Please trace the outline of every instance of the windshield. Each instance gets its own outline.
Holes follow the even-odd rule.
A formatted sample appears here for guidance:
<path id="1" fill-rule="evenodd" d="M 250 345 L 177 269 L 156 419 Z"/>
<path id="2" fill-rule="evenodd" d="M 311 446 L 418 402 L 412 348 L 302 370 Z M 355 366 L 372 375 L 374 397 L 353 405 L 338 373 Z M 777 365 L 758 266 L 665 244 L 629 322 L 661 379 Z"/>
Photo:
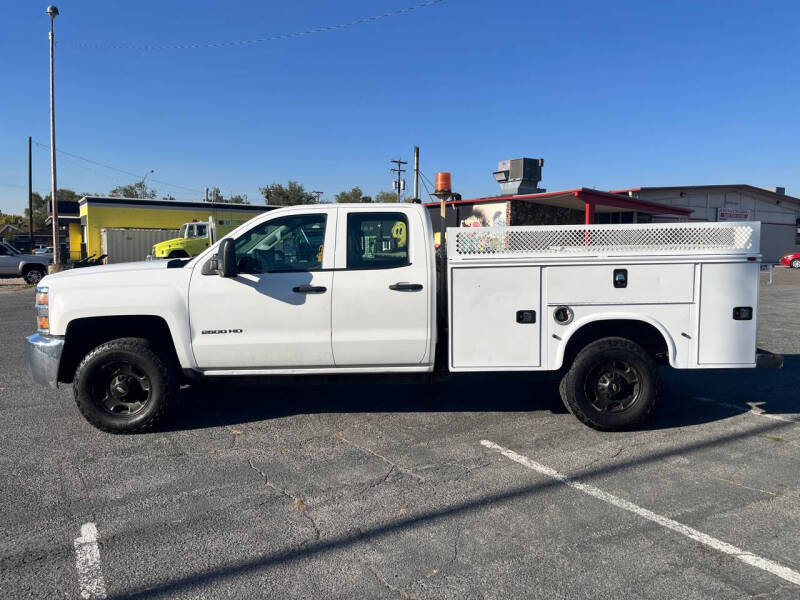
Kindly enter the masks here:
<path id="1" fill-rule="evenodd" d="M 22 254 L 19 250 L 9 243 L 5 242 L 4 244 L 12 254 Z"/>

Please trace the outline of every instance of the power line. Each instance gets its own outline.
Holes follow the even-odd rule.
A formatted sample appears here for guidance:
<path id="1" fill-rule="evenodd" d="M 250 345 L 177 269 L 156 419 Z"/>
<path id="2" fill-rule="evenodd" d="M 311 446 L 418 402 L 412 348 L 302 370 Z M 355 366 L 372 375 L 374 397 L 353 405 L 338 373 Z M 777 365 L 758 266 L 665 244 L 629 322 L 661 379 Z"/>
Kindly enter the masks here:
<path id="1" fill-rule="evenodd" d="M 149 51 L 211 48 L 257 44 L 276 41 L 304 37 L 309 35 L 342 29 L 377 21 L 385 18 L 402 15 L 440 3 L 445 0 L 427 0 L 427 1 L 408 7 L 391 11 L 378 15 L 360 18 L 352 21 L 331 25 L 318 27 L 297 32 L 279 34 L 267 37 L 244 40 L 213 42 L 200 42 L 181 44 L 106 44 L 71 42 L 59 42 L 58 45 L 65 45 L 80 48 L 106 49 L 142 50 Z"/>
<path id="2" fill-rule="evenodd" d="M 141 179 L 142 174 L 129 171 L 112 166 L 72 153 L 57 148 L 57 153 L 72 157 L 95 165 L 135 177 L 137 178 L 137 181 Z M 200 194 L 204 193 L 200 190 L 195 189 L 152 178 L 150 180 L 157 183 L 171 187 Z M 34 144 L 40 147 L 49 149 L 49 146 L 33 140 Z"/>
<path id="3" fill-rule="evenodd" d="M 424 177 L 422 180 L 421 178 L 421 182 L 425 188 L 426 192 L 430 198 L 433 198 L 434 196 L 430 191 L 426 182 L 425 181 Z M 421 170 L 420 173 L 421 175 Z"/>
<path id="4" fill-rule="evenodd" d="M 0 187 L 9 187 L 22 189 L 27 190 L 29 186 L 9 183 L 0 183 Z M 50 189 L 38 187 L 34 187 L 33 190 L 39 192 L 37 191 L 41 191 L 49 193 Z"/>
<path id="5" fill-rule="evenodd" d="M 101 172 L 91 168 L 72 158 L 65 156 L 60 159 L 67 162 L 67 163 L 80 169 L 98 176 L 104 177 L 120 183 L 126 183 L 119 176 Z M 48 150 L 43 146 L 34 142 L 37 146 L 37 150 L 44 152 Z"/>
<path id="6" fill-rule="evenodd" d="M 434 194 L 430 193 L 429 189 L 427 185 L 425 185 L 425 179 L 435 190 L 435 186 L 433 182 L 420 170 L 419 172 L 420 174 L 423 179 L 423 183 L 430 197 L 434 197 Z"/>

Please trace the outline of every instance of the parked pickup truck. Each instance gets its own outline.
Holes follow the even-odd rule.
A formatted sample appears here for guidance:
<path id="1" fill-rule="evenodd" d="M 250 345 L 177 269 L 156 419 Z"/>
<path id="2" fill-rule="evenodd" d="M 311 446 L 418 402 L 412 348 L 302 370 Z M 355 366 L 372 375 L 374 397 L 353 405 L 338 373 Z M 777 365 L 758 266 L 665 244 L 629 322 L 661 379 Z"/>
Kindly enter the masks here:
<path id="1" fill-rule="evenodd" d="M 660 364 L 682 369 L 780 366 L 782 357 L 756 354 L 760 224 L 739 222 L 448 229 L 446 266 L 437 273 L 433 228 L 426 210 L 418 204 L 288 206 L 254 218 L 192 259 L 107 265 L 57 273 L 42 280 L 36 292 L 37 333 L 27 338 L 27 358 L 33 378 L 43 384 L 72 383 L 75 401 L 88 422 L 108 432 L 136 432 L 153 425 L 164 415 L 181 382 L 223 377 L 356 373 L 414 373 L 482 371 L 562 371 L 560 394 L 568 409 L 585 424 L 605 431 L 637 426 L 651 414 L 658 395 Z"/>
<path id="2" fill-rule="evenodd" d="M 31 284 L 37 284 L 47 273 L 48 265 L 52 263 L 52 254 L 38 255 L 23 254 L 10 244 L 4 242 L 0 242 L 0 277 L 23 277 L 25 281 Z"/>

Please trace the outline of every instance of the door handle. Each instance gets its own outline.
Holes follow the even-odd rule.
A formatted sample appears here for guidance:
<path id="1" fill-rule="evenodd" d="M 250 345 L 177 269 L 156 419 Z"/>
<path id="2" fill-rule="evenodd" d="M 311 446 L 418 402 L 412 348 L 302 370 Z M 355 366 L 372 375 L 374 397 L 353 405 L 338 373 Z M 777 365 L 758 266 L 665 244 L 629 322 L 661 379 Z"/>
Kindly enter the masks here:
<path id="1" fill-rule="evenodd" d="M 389 289 L 397 291 L 419 291 L 423 289 L 423 284 L 413 283 L 398 282 L 389 286 Z"/>
<path id="2" fill-rule="evenodd" d="M 326 292 L 327 288 L 323 286 L 301 285 L 293 288 L 293 292 L 298 293 L 314 294 L 318 294 Z"/>

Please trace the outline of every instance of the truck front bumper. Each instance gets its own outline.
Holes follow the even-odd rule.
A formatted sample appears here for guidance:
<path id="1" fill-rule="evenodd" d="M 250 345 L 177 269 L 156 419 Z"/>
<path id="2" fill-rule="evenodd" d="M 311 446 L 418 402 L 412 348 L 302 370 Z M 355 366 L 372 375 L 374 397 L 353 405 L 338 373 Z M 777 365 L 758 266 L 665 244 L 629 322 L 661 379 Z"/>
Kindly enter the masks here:
<path id="1" fill-rule="evenodd" d="M 31 377 L 35 382 L 56 389 L 60 361 L 64 345 L 64 338 L 35 334 L 26 338 L 26 360 Z"/>

